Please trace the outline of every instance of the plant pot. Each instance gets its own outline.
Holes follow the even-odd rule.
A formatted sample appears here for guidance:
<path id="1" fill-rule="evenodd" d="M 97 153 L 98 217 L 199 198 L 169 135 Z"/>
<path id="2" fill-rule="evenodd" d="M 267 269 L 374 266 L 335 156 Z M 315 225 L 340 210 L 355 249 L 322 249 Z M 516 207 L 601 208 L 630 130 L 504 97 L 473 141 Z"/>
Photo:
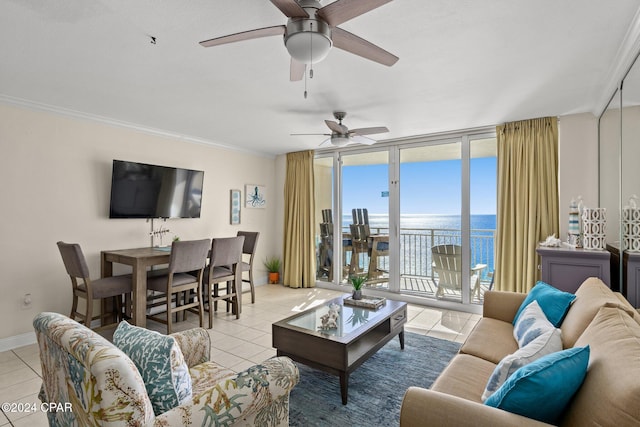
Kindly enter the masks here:
<path id="1" fill-rule="evenodd" d="M 269 277 L 269 284 L 278 284 L 279 282 L 279 273 L 277 272 L 269 272 L 268 279 Z"/>
<path id="2" fill-rule="evenodd" d="M 354 290 L 352 295 L 352 299 L 355 300 L 361 300 L 362 298 L 362 290 Z"/>

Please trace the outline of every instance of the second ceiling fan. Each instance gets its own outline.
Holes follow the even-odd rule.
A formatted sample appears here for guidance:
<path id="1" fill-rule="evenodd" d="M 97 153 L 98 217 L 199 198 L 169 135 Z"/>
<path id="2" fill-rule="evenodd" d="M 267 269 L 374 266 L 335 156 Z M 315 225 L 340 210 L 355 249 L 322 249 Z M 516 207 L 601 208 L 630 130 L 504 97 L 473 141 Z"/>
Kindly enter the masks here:
<path id="1" fill-rule="evenodd" d="M 358 143 L 367 145 L 371 145 L 377 142 L 376 140 L 363 136 L 364 135 L 369 135 L 389 132 L 388 128 L 382 126 L 378 127 L 371 127 L 354 129 L 350 129 L 346 126 L 342 124 L 342 119 L 346 116 L 346 112 L 336 111 L 333 114 L 337 122 L 329 120 L 325 120 L 325 123 L 332 132 L 329 134 L 290 134 L 293 136 L 316 135 L 329 136 L 320 145 L 320 147 L 331 145 L 335 147 L 342 147 L 352 143 Z"/>
<path id="2" fill-rule="evenodd" d="M 306 66 L 319 62 L 326 57 L 333 46 L 381 64 L 391 66 L 397 62 L 399 58 L 383 49 L 337 26 L 351 19 L 361 15 L 387 3 L 393 0 L 338 0 L 324 7 L 316 0 L 270 0 L 283 14 L 289 18 L 287 24 L 251 30 L 211 39 L 199 42 L 202 46 L 209 47 L 246 40 L 271 36 L 284 36 L 284 43 L 291 56 L 290 77 L 291 82 L 301 80 L 304 75 Z"/>

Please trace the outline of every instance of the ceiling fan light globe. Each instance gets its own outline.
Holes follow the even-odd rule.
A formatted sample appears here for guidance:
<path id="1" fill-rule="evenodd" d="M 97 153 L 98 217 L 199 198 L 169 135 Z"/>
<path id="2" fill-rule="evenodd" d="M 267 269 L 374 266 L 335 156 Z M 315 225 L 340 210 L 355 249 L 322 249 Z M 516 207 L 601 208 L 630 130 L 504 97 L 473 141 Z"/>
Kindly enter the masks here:
<path id="1" fill-rule="evenodd" d="M 328 25 L 324 22 L 312 19 L 291 19 L 287 26 L 287 30 L 284 42 L 287 49 L 292 58 L 301 63 L 306 64 L 317 63 L 323 60 L 328 54 L 332 46 L 331 31 Z"/>
<path id="2" fill-rule="evenodd" d="M 331 138 L 331 142 L 334 146 L 339 147 L 343 147 L 347 145 L 350 141 L 349 137 L 347 136 L 335 136 Z"/>

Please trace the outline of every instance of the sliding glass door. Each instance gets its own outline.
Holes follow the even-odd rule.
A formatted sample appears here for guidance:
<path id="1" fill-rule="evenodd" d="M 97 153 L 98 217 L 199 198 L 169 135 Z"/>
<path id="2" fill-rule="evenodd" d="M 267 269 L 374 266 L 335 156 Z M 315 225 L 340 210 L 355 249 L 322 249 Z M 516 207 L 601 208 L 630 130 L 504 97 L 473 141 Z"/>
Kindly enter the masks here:
<path id="1" fill-rule="evenodd" d="M 462 282 L 469 279 L 462 274 L 462 156 L 460 139 L 438 141 L 433 144 L 400 148 L 399 186 L 400 190 L 400 231 L 399 235 L 400 287 L 401 291 L 431 298 L 446 298 L 461 301 Z"/>
<path id="2" fill-rule="evenodd" d="M 318 281 L 345 285 L 349 277 L 358 276 L 367 278 L 367 288 L 448 302 L 480 304 L 492 281 L 496 222 L 496 140 L 494 132 L 484 134 L 463 134 L 426 140 L 334 151 L 317 157 L 315 165 L 318 274 Z"/>
<path id="3" fill-rule="evenodd" d="M 354 276 L 366 277 L 367 286 L 379 289 L 389 289 L 389 158 L 388 149 L 375 151 L 361 152 L 340 155 L 342 193 L 341 204 L 343 241 L 345 245 L 344 270 L 343 278 Z"/>

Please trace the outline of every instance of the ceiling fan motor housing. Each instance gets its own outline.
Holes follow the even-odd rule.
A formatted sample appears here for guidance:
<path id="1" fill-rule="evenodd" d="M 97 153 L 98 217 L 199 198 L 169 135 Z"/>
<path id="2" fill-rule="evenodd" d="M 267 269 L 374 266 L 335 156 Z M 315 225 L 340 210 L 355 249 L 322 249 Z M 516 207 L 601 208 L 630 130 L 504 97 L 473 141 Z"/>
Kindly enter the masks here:
<path id="1" fill-rule="evenodd" d="M 308 18 L 290 18 L 287 23 L 284 41 L 286 47 L 291 56 L 298 62 L 306 64 L 317 63 L 323 60 L 328 54 L 333 44 L 331 37 L 331 28 L 326 22 L 321 19 L 316 18 L 316 12 L 321 6 L 316 0 L 302 0 L 298 4 L 306 11 L 309 16 Z"/>

